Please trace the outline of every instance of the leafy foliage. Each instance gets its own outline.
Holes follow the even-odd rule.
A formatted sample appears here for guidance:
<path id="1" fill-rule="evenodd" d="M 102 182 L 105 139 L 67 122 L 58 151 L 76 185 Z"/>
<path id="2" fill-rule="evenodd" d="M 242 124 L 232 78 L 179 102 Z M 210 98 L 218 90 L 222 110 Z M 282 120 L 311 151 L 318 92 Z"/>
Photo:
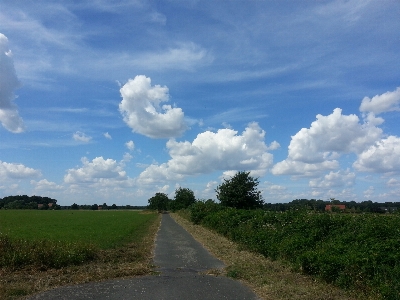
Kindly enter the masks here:
<path id="1" fill-rule="evenodd" d="M 228 208 L 223 210 L 212 212 L 202 219 L 202 224 L 222 234 L 252 251 L 260 253 L 269 258 L 287 261 L 296 269 L 306 274 L 321 278 L 342 288 L 368 292 L 370 295 L 377 294 L 386 299 L 400 299 L 400 216 L 396 215 L 318 213 L 305 210 L 293 210 L 281 213 L 259 210 L 250 211 Z"/>
<path id="2" fill-rule="evenodd" d="M 190 221 L 191 221 L 195 224 L 200 224 L 205 217 L 211 213 L 216 212 L 222 209 L 221 205 L 217 203 L 210 199 L 206 200 L 208 201 L 197 201 L 192 205 L 190 207 Z"/>
<path id="3" fill-rule="evenodd" d="M 161 211 L 163 210 L 167 210 L 169 200 L 168 196 L 164 193 L 156 193 L 155 196 L 154 196 L 148 200 L 149 205 L 148 206 L 149 209 L 157 210 Z"/>
<path id="4" fill-rule="evenodd" d="M 38 205 L 41 204 L 40 209 L 49 209 L 49 205 L 53 209 L 59 209 L 59 205 L 56 205 L 57 201 L 58 200 L 47 197 L 35 196 L 20 195 L 15 196 L 8 196 L 0 199 L 0 208 L 11 209 L 38 209 Z"/>
<path id="5" fill-rule="evenodd" d="M 223 206 L 232 207 L 240 209 L 248 209 L 261 208 L 263 204 L 263 200 L 261 195 L 261 191 L 256 190 L 259 183 L 258 179 L 250 176 L 250 172 L 243 172 L 245 171 L 236 173 L 230 180 L 225 179 L 223 183 L 217 187 L 216 191 L 217 193 L 217 197 Z"/>
<path id="6" fill-rule="evenodd" d="M 172 203 L 172 209 L 174 210 L 178 210 L 188 208 L 188 207 L 196 202 L 196 199 L 192 190 L 188 188 L 183 188 L 181 187 L 177 189 L 176 188 L 174 200 Z"/>

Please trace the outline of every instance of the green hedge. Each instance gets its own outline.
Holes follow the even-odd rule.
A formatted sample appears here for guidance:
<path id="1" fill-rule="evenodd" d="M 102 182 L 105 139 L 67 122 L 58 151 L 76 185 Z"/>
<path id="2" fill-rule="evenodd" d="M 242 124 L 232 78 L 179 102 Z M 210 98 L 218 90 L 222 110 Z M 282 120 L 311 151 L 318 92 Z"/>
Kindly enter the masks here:
<path id="1" fill-rule="evenodd" d="M 247 210 L 225 209 L 211 212 L 201 218 L 201 224 L 220 233 L 250 250 L 260 253 L 272 259 L 279 259 L 289 262 L 294 269 L 319 278 L 343 288 L 359 290 L 371 294 L 378 294 L 387 299 L 400 299 L 400 216 L 396 215 L 353 214 L 319 213 L 307 211 L 290 211 L 282 213 L 271 212 L 260 210 L 253 211 Z"/>

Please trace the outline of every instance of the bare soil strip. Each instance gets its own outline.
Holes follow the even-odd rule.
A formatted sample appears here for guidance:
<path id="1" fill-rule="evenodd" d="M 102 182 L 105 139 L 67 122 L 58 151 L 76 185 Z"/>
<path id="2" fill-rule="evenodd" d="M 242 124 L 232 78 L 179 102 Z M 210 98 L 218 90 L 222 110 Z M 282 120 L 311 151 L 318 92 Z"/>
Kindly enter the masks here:
<path id="1" fill-rule="evenodd" d="M 201 226 L 192 224 L 191 222 L 175 213 L 169 214 L 212 254 L 222 261 L 227 266 L 223 272 L 226 275 L 240 280 L 247 285 L 252 288 L 261 299 L 272 300 L 306 300 L 304 299 L 314 300 L 318 299 L 325 300 L 335 300 L 368 299 L 360 295 L 354 295 L 328 284 L 320 282 L 304 275 L 292 272 L 289 268 L 278 262 L 269 260 L 260 255 L 246 251 L 241 249 L 235 244 L 224 237 L 210 231 Z M 220 270 L 215 270 L 215 272 L 220 272 Z"/>

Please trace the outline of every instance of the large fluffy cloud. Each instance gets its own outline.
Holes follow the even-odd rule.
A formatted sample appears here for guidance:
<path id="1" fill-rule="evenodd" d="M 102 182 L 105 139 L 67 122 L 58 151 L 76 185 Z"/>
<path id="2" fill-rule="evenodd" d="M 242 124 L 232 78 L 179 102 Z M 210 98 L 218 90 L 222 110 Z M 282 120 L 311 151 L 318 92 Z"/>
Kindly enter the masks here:
<path id="1" fill-rule="evenodd" d="M 395 136 L 390 136 L 381 140 L 372 145 L 358 156 L 358 158 L 354 164 L 353 163 L 354 168 L 360 171 L 373 172 L 383 173 L 390 172 L 400 172 L 400 138 Z"/>
<path id="2" fill-rule="evenodd" d="M 37 177 L 41 175 L 41 172 L 32 168 L 26 167 L 25 165 L 16 163 L 9 163 L 0 161 L 0 179 L 4 180 L 11 179 L 24 179 L 28 178 Z"/>
<path id="3" fill-rule="evenodd" d="M 169 100 L 168 87 L 159 85 L 151 86 L 151 79 L 143 75 L 137 75 L 134 79 L 130 79 L 120 90 L 122 98 L 119 108 L 125 122 L 135 132 L 153 138 L 169 138 L 179 136 L 188 128 L 184 121 L 184 114 L 181 108 L 174 108 L 169 105 L 162 105 L 160 108 L 160 103 Z"/>
<path id="4" fill-rule="evenodd" d="M 153 165 L 149 167 L 140 175 L 139 180 L 148 183 L 158 180 L 170 180 L 179 179 L 181 176 L 210 173 L 217 170 L 252 170 L 259 174 L 264 173 L 272 164 L 273 158 L 272 154 L 268 153 L 269 147 L 264 143 L 265 131 L 262 130 L 257 123 L 251 123 L 239 136 L 237 131 L 230 129 L 221 129 L 216 132 L 207 131 L 199 134 L 192 143 L 187 141 L 183 142 L 178 142 L 172 139 L 167 142 L 167 148 L 171 159 L 166 163 L 159 165 Z M 271 144 L 274 149 L 277 147 L 277 142 Z"/>
<path id="5" fill-rule="evenodd" d="M 298 174 L 307 173 L 312 176 L 312 172 L 316 172 L 337 167 L 339 166 L 336 160 L 342 153 L 361 153 L 368 147 L 382 137 L 382 129 L 375 126 L 384 120 L 376 118 L 372 115 L 368 115 L 362 124 L 357 115 L 342 115 L 342 109 L 336 108 L 329 116 L 316 115 L 317 120 L 312 123 L 310 128 L 303 128 L 297 134 L 293 136 L 288 149 L 289 151 L 287 159 L 276 164 L 272 169 L 272 173 L 276 175 L 285 174 Z"/>
<path id="6" fill-rule="evenodd" d="M 381 95 L 377 95 L 372 98 L 366 97 L 362 100 L 360 107 L 360 112 L 371 112 L 375 114 L 379 114 L 384 112 L 395 111 L 400 111 L 400 86 L 395 91 L 391 92 L 389 91 Z"/>
<path id="7" fill-rule="evenodd" d="M 11 52 L 8 45 L 8 40 L 6 36 L 0 33 L 0 121 L 5 128 L 10 131 L 14 133 L 19 133 L 24 131 L 23 121 L 18 112 L 17 107 L 12 101 L 16 98 L 13 91 L 21 85 L 16 75 Z"/>
<path id="8" fill-rule="evenodd" d="M 98 157 L 94 158 L 91 162 L 84 156 L 81 161 L 83 165 L 81 168 L 77 168 L 69 169 L 64 177 L 64 182 L 73 184 L 78 183 L 93 183 L 101 181 L 104 179 L 121 180 L 126 180 L 127 178 L 126 173 L 123 169 L 122 164 L 112 159 L 105 159 L 102 157 Z"/>

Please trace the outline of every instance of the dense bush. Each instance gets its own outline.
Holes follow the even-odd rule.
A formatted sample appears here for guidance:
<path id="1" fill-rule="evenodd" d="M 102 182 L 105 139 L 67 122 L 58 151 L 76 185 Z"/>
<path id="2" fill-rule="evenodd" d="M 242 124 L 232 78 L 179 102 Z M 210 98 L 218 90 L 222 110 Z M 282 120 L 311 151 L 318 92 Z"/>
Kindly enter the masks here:
<path id="1" fill-rule="evenodd" d="M 247 248 L 273 259 L 280 259 L 290 262 L 293 268 L 306 274 L 320 278 L 343 288 L 361 290 L 365 292 L 379 294 L 386 299 L 400 299 L 400 216 L 396 215 L 352 214 L 318 213 L 307 211 L 289 211 L 281 213 L 259 210 L 254 211 L 230 209 L 224 209 L 209 214 L 202 218 L 202 224 L 224 235 Z"/>
<path id="2" fill-rule="evenodd" d="M 216 212 L 222 209 L 221 205 L 214 202 L 214 201 L 210 199 L 206 201 L 198 201 L 190 206 L 190 220 L 195 224 L 200 224 L 205 217 L 210 214 L 214 212 Z"/>

